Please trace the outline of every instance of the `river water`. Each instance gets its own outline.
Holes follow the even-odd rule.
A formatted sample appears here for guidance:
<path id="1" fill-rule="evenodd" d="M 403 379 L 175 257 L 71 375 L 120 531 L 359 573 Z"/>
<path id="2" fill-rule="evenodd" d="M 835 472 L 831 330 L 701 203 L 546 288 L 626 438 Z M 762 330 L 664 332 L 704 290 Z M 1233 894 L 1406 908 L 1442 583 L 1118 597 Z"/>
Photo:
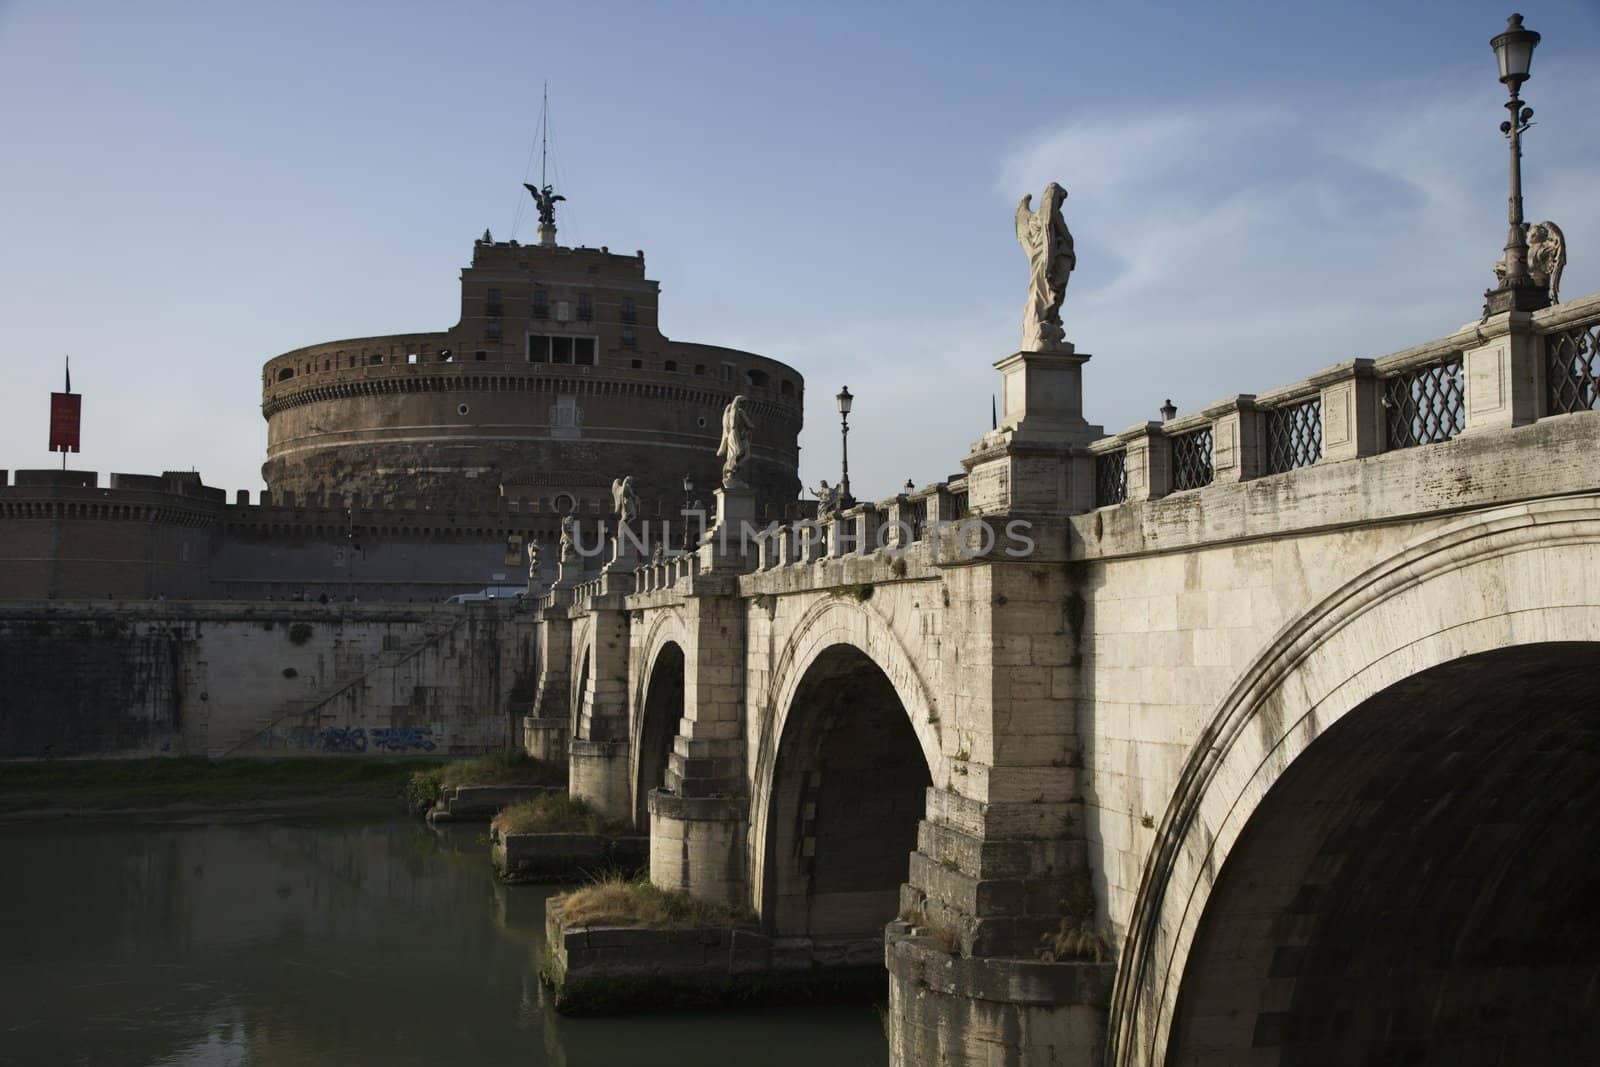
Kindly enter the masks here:
<path id="1" fill-rule="evenodd" d="M 882 1065 L 888 1060 L 878 1008 L 858 1005 L 573 1020 L 556 1017 L 537 978 L 545 887 L 501 886 L 492 875 L 481 826 L 437 831 L 400 816 L 326 819 L 276 817 L 250 821 L 155 822 L 62 820 L 0 827 L 0 1065 L 325 1065 L 649 1065 Z"/>

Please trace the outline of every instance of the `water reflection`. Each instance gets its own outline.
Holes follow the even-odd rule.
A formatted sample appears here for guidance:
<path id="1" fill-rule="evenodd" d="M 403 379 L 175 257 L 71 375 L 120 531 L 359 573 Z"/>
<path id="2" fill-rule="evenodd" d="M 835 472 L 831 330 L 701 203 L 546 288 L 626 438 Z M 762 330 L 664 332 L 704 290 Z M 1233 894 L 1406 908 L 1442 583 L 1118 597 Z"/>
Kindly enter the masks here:
<path id="1" fill-rule="evenodd" d="M 681 1064 L 883 1064 L 887 1058 L 877 1010 L 861 1006 L 574 1021 L 555 1017 L 537 980 L 545 889 L 502 886 L 492 877 L 478 829 L 457 827 L 440 834 L 401 817 L 358 821 L 274 819 L 251 822 L 25 824 L 0 827 L 7 876 L 0 880 L 0 1064 L 284 1065 L 469 1064 L 493 1060 L 524 1065 Z"/>

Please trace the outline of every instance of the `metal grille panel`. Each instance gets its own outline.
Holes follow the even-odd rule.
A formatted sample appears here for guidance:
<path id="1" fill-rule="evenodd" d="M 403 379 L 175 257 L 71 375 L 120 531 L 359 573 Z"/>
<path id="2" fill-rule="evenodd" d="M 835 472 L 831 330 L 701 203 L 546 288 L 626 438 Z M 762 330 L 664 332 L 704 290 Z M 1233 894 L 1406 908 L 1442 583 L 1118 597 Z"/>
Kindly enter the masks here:
<path id="1" fill-rule="evenodd" d="M 927 515 L 927 503 L 926 498 L 906 501 L 900 512 L 900 520 L 910 528 L 912 542 L 921 541 L 925 535 Z"/>
<path id="2" fill-rule="evenodd" d="M 1268 461 L 1270 473 L 1280 473 L 1316 463 L 1322 456 L 1322 418 L 1320 396 L 1302 402 L 1273 409 L 1268 414 Z"/>
<path id="3" fill-rule="evenodd" d="M 950 518 L 957 521 L 966 516 L 969 510 L 968 493 L 965 491 L 949 493 L 949 498 L 951 506 L 951 513 Z"/>
<path id="4" fill-rule="evenodd" d="M 1550 414 L 1561 414 L 1600 409 L 1600 325 L 1590 325 L 1551 335 L 1547 339 L 1547 377 Z"/>
<path id="5" fill-rule="evenodd" d="M 1383 402 L 1386 412 L 1387 448 L 1397 449 L 1446 441 L 1460 433 L 1464 422 L 1464 388 L 1461 357 L 1454 355 L 1444 360 L 1396 375 L 1385 380 Z"/>
<path id="6" fill-rule="evenodd" d="M 1213 436 L 1210 426 L 1172 438 L 1173 482 L 1175 491 L 1198 488 L 1211 484 L 1214 475 L 1213 462 Z"/>
<path id="7" fill-rule="evenodd" d="M 1123 503 L 1126 499 L 1126 450 L 1097 455 L 1096 460 L 1095 482 L 1096 488 L 1096 507 L 1103 507 Z"/>

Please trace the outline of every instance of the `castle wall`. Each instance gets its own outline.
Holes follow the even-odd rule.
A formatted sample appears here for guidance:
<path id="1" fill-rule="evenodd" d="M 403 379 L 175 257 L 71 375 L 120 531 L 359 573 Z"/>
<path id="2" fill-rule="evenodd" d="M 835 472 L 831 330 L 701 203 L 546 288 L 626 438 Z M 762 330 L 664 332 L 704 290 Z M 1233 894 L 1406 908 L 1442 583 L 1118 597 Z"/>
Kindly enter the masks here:
<path id="1" fill-rule="evenodd" d="M 0 606 L 0 759 L 174 756 L 469 755 L 501 747 L 510 740 L 512 719 L 526 711 L 535 659 L 532 617 L 507 603 L 412 607 L 370 605 L 115 603 L 84 601 Z"/>

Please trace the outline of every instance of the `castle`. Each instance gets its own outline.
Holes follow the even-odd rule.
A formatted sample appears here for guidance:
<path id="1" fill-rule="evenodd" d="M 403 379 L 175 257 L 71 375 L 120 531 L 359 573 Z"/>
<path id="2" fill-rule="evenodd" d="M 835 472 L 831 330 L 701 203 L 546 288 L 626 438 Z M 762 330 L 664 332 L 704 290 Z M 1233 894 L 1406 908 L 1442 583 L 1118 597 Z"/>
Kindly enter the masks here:
<path id="1" fill-rule="evenodd" d="M 256 500 L 206 487 L 195 474 L 131 475 L 62 470 L 19 470 L 0 479 L 0 598 L 342 599 L 424 601 L 528 580 L 527 544 L 555 542 L 561 517 L 571 514 L 589 531 L 610 515 L 612 480 L 631 475 L 645 516 L 678 527 L 718 481 L 719 414 L 735 395 L 744 395 L 755 424 L 749 477 L 763 518 L 793 514 L 799 493 L 797 437 L 803 422 L 804 380 L 793 368 L 758 354 L 669 339 L 659 328 L 659 283 L 646 277 L 644 255 L 557 245 L 551 219 L 536 246 L 493 240 L 486 230 L 461 275 L 461 320 L 446 331 L 368 337 L 310 345 L 269 359 L 262 371 L 262 412 L 268 423 L 267 488 Z"/>

